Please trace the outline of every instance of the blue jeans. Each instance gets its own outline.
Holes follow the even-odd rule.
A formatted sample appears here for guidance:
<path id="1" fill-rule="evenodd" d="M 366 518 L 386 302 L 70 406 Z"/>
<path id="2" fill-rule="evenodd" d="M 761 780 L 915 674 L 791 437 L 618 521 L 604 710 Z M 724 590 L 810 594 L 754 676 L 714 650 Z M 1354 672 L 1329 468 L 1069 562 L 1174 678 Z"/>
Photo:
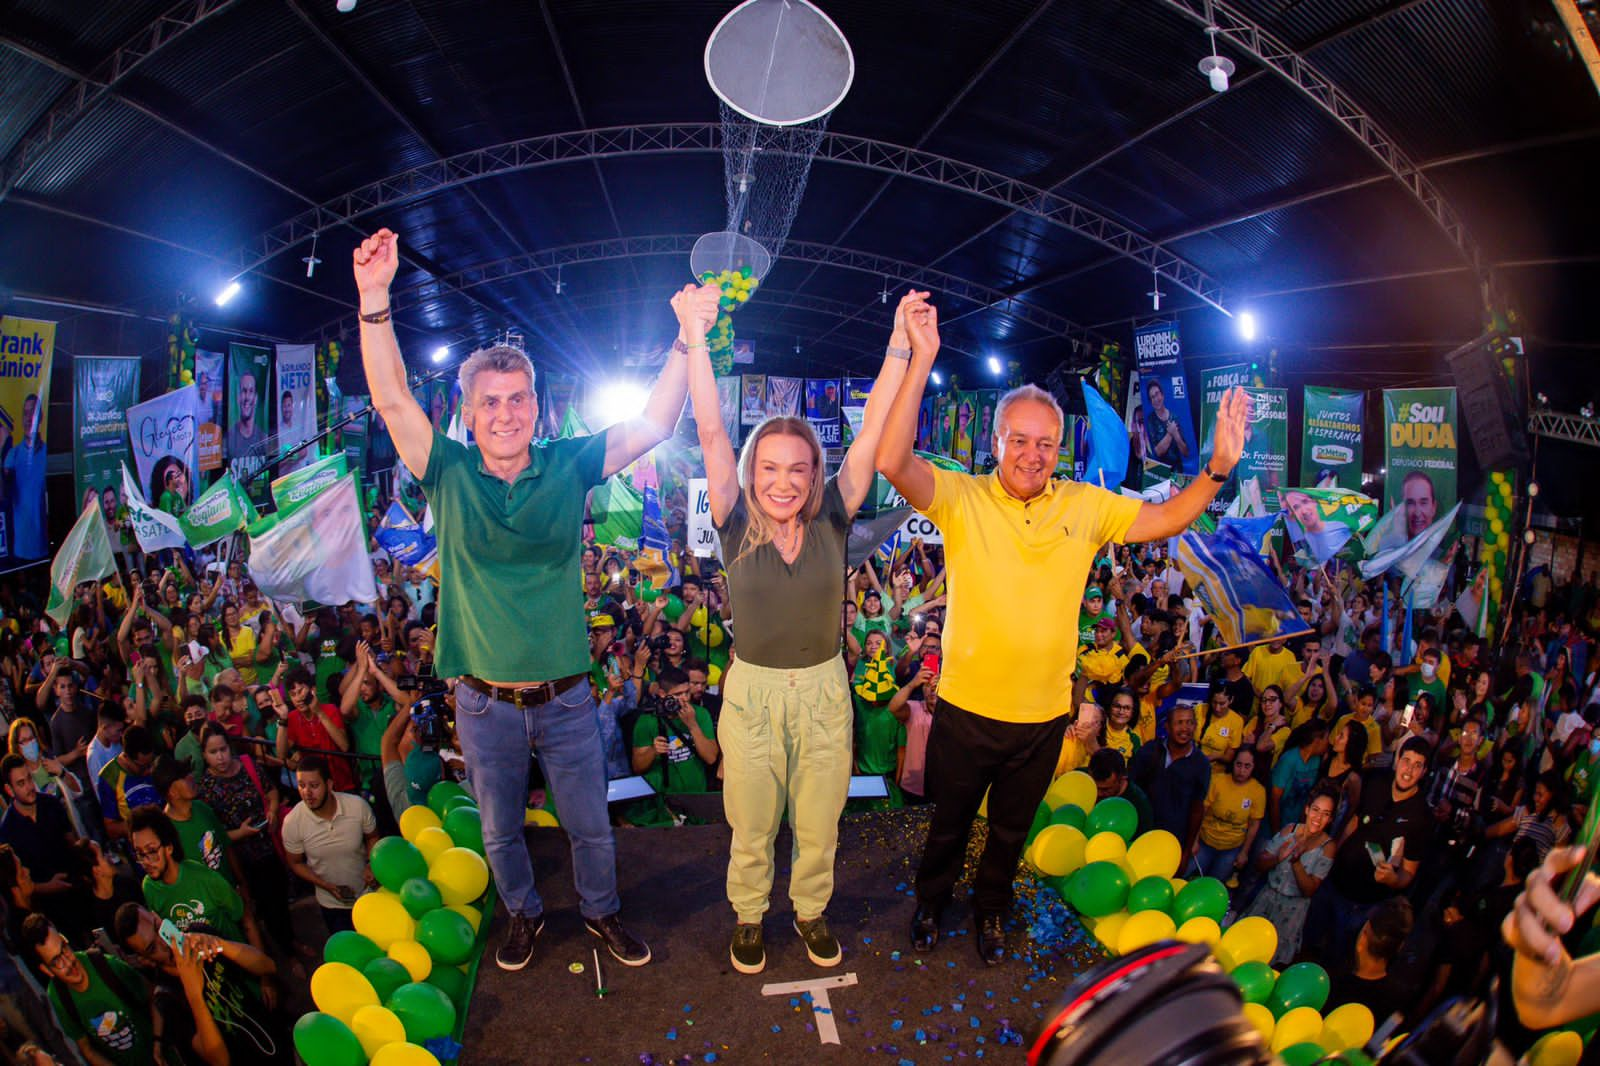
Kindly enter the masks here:
<path id="1" fill-rule="evenodd" d="M 1238 847 L 1223 850 L 1214 848 L 1203 841 L 1199 841 L 1195 858 L 1191 866 L 1199 868 L 1199 876 L 1213 877 L 1225 883 L 1234 875 L 1234 861 L 1239 851 Z"/>
<path id="2" fill-rule="evenodd" d="M 529 778 L 530 748 L 538 751 L 544 775 L 559 804 L 560 820 L 569 837 L 581 913 L 587 919 L 600 919 L 619 911 L 613 837 L 607 809 L 607 777 L 596 709 L 589 685 L 581 682 L 546 703 L 522 709 L 463 685 L 456 688 L 456 731 L 466 760 L 469 784 L 479 803 L 486 854 L 499 893 L 509 912 L 535 919 L 543 913 L 524 834 Z"/>

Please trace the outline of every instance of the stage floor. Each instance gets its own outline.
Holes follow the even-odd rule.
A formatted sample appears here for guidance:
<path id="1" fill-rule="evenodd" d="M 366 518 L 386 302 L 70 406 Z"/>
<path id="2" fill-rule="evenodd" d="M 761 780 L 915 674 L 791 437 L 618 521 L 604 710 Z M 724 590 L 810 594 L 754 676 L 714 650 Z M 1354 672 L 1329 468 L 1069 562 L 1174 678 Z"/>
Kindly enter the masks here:
<path id="1" fill-rule="evenodd" d="M 616 830 L 623 915 L 632 931 L 650 944 L 655 960 L 644 968 L 625 968 L 601 952 L 607 996 L 596 998 L 592 950 L 599 942 L 584 930 L 577 910 L 566 837 L 556 829 L 530 830 L 529 842 L 548 920 L 531 965 L 520 973 L 505 973 L 484 958 L 465 1034 L 463 1064 L 601 1064 L 881 1062 L 894 1066 L 975 1060 L 1021 1063 L 1022 1046 L 1075 972 L 1091 963 L 1099 951 L 1075 923 L 1041 925 L 1031 904 L 1041 889 L 1028 877 L 1021 878 L 1011 940 L 1013 956 L 999 967 L 985 967 L 975 951 L 964 882 L 946 919 L 946 936 L 932 954 L 916 957 L 907 944 L 913 865 L 926 829 L 927 809 L 847 815 L 841 826 L 836 888 L 828 918 L 845 951 L 841 966 L 825 971 L 810 964 L 793 926 L 786 893 L 789 841 L 787 830 L 778 840 L 779 870 L 773 905 L 766 922 L 768 964 L 765 973 L 745 977 L 732 969 L 727 955 L 733 920 L 723 892 L 730 830 L 726 825 Z M 764 985 L 854 974 L 857 984 L 828 992 L 841 1043 L 821 1045 L 812 1008 L 798 994 L 762 995 Z M 498 945 L 503 914 L 489 940 L 490 952 Z"/>

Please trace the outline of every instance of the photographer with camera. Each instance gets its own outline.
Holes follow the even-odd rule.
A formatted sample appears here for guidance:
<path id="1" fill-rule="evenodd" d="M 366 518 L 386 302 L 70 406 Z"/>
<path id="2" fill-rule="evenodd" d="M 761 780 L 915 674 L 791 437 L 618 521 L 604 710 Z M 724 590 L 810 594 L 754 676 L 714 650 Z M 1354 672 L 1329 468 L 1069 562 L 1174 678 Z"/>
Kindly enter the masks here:
<path id="1" fill-rule="evenodd" d="M 627 818 L 633 825 L 670 825 L 678 822 L 661 797 L 680 794 L 702 794 L 708 791 L 710 776 L 720 754 L 715 728 L 708 710 L 691 704 L 688 674 L 677 667 L 664 667 L 648 693 L 640 701 L 640 712 L 632 728 L 632 770 L 643 776 L 657 792 L 655 799 L 643 801 L 631 808 Z"/>

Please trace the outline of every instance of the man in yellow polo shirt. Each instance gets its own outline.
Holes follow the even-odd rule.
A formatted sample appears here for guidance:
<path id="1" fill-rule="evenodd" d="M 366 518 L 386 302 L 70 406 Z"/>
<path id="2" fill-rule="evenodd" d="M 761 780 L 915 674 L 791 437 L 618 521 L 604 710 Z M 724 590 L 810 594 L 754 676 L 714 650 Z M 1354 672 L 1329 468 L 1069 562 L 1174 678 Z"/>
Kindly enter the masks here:
<path id="1" fill-rule="evenodd" d="M 1083 598 L 1091 566 L 1104 544 L 1162 539 L 1183 531 L 1203 511 L 1236 463 L 1242 448 L 1247 410 L 1243 390 L 1231 389 L 1219 405 L 1214 454 L 1199 477 L 1167 502 L 1154 505 L 1073 481 L 1054 480 L 1065 417 L 1050 393 L 1030 385 L 1008 392 L 997 405 L 994 427 L 995 473 L 978 476 L 939 470 L 913 453 L 917 414 L 939 345 L 936 310 L 923 300 L 906 307 L 912 362 L 891 408 L 877 456 L 877 466 L 909 503 L 938 525 L 945 538 L 947 600 L 939 710 L 927 741 L 926 779 L 936 804 L 917 876 L 917 907 L 912 922 L 913 947 L 926 952 L 938 943 L 940 918 L 963 866 L 966 841 L 979 804 L 988 791 L 989 836 L 976 873 L 974 914 L 979 954 L 992 966 L 1005 957 L 1004 922 L 1012 902 L 1012 884 L 1028 828 L 1061 753 L 1066 716 L 1071 709 L 1078 632 L 1070 617 Z M 1032 627 L 1015 627 L 1015 595 L 1020 588 L 1047 606 L 1048 622 Z"/>

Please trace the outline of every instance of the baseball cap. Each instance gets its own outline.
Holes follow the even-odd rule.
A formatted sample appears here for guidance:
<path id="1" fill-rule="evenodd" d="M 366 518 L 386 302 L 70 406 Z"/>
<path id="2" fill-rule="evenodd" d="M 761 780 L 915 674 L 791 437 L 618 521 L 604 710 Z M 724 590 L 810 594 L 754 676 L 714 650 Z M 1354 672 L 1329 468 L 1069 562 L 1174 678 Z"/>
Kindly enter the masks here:
<path id="1" fill-rule="evenodd" d="M 590 616 L 588 623 L 589 629 L 610 628 L 616 628 L 616 622 L 610 614 L 603 612 L 598 612 Z"/>
<path id="2" fill-rule="evenodd" d="M 1094 624 L 1093 628 L 1098 629 L 1104 628 L 1113 630 L 1117 627 L 1114 619 L 1106 617 L 1100 617 Z"/>
<path id="3" fill-rule="evenodd" d="M 1102 590 L 1096 586 L 1091 586 L 1086 589 L 1083 599 L 1096 598 L 1104 598 Z"/>

